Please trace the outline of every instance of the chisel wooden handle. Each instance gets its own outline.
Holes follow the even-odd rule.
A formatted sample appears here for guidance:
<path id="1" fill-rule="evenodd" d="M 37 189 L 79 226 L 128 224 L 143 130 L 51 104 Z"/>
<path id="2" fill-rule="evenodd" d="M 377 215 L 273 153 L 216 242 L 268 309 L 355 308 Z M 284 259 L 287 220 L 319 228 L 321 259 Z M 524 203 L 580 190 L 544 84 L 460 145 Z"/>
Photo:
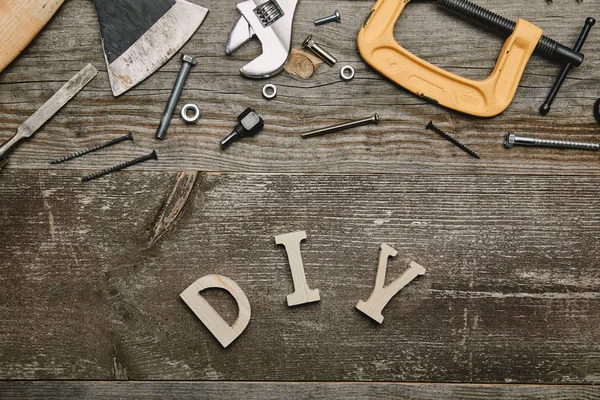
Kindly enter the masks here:
<path id="1" fill-rule="evenodd" d="M 0 0 L 0 71 L 4 70 L 27 46 L 52 17 L 65 0 Z"/>

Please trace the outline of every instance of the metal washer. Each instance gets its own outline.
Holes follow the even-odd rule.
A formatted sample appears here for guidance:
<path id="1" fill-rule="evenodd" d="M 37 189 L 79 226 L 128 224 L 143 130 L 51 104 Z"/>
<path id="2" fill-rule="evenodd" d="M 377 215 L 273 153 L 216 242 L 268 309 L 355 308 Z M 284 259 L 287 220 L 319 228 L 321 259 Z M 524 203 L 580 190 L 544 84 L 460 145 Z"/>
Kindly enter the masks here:
<path id="1" fill-rule="evenodd" d="M 353 79 L 355 75 L 355 71 L 353 67 L 349 65 L 345 65 L 347 66 L 343 66 L 340 70 L 340 76 L 343 80 L 348 81 L 352 80 Z"/>
<path id="2" fill-rule="evenodd" d="M 181 116 L 184 121 L 185 122 L 189 124 L 195 124 L 199 120 L 201 116 L 201 112 L 198 106 L 195 104 L 190 103 L 183 106 L 181 110 Z M 193 115 L 189 117 L 188 112 L 189 110 L 193 110 Z"/>
<path id="3" fill-rule="evenodd" d="M 271 84 L 267 84 L 263 86 L 262 91 L 263 97 L 269 100 L 274 99 L 277 95 L 277 88 L 275 85 Z"/>

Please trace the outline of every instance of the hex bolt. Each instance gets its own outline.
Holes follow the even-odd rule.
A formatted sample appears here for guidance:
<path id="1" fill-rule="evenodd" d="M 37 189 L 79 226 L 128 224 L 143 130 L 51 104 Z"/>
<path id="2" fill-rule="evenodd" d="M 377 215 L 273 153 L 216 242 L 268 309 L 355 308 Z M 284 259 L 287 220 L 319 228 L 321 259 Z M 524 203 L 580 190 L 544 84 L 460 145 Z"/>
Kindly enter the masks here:
<path id="1" fill-rule="evenodd" d="M 546 139 L 542 139 L 531 137 L 523 137 L 515 135 L 513 132 L 509 132 L 505 135 L 504 146 L 508 149 L 514 146 L 525 146 L 544 147 L 581 150 L 594 151 L 600 151 L 600 143 L 583 142 L 562 140 Z"/>
<path id="2" fill-rule="evenodd" d="M 302 47 L 308 49 L 332 67 L 338 60 L 328 52 L 320 45 L 313 40 L 312 35 L 309 35 L 303 43 Z"/>
<path id="3" fill-rule="evenodd" d="M 331 22 L 335 22 L 340 23 L 341 21 L 341 14 L 336 10 L 334 14 L 321 18 L 318 19 L 314 21 L 314 24 L 318 26 L 319 25 L 323 25 Z"/>
<path id="4" fill-rule="evenodd" d="M 59 164 L 82 156 L 90 153 L 95 152 L 100 150 L 128 140 L 133 141 L 133 136 L 130 131 L 127 135 L 108 141 L 100 145 L 84 149 L 62 157 L 52 161 L 51 164 Z"/>
<path id="5" fill-rule="evenodd" d="M 175 84 L 173 88 L 169 99 L 156 133 L 156 139 L 160 140 L 164 139 L 173 114 L 175 110 L 191 67 L 197 64 L 197 61 L 191 56 L 183 54 L 182 57 L 182 63 L 180 71 Z"/>
<path id="6" fill-rule="evenodd" d="M 302 139 L 305 139 L 345 130 L 366 125 L 374 124 L 378 124 L 380 120 L 379 114 L 375 113 L 372 117 L 350 122 L 332 126 L 320 129 L 315 130 L 302 134 Z"/>
<path id="7" fill-rule="evenodd" d="M 86 176 L 81 179 L 82 182 L 87 182 L 101 177 L 109 174 L 132 166 L 152 159 L 157 160 L 158 159 L 156 151 L 153 152 L 145 156 L 140 157 L 130 161 L 125 162 L 98 172 L 93 173 Z"/>

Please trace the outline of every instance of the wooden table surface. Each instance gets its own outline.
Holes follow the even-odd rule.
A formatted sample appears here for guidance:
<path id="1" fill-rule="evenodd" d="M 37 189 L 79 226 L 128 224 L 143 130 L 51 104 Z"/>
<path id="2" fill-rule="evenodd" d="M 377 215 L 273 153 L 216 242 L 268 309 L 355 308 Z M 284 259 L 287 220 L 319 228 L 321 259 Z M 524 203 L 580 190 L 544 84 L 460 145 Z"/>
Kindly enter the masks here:
<path id="1" fill-rule="evenodd" d="M 238 69 L 261 52 L 256 42 L 229 57 L 223 55 L 228 34 L 237 17 L 235 1 L 197 0 L 211 12 L 183 51 L 198 57 L 179 103 L 198 102 L 204 115 L 196 127 L 174 118 L 164 142 L 154 141 L 154 134 L 180 65 L 177 56 L 137 88 L 116 99 L 111 96 L 94 6 L 90 0 L 68 0 L 29 48 L 0 77 L 0 139 L 4 141 L 67 80 L 90 61 L 100 70 L 99 76 L 32 138 L 13 153 L 0 176 L 0 397 L 89 398 L 315 398 L 326 397 L 426 399 L 600 399 L 600 379 L 600 165 L 598 153 L 524 148 L 503 149 L 502 138 L 509 129 L 520 134 L 600 142 L 600 128 L 592 116 L 592 105 L 600 95 L 600 28 L 594 28 L 584 48 L 585 62 L 569 76 L 548 117 L 536 113 L 561 67 L 535 55 L 529 63 L 512 105 L 500 116 L 489 119 L 474 118 L 434 106 L 385 80 L 363 62 L 356 49 L 356 33 L 374 1 L 300 0 L 294 22 L 294 48 L 310 33 L 339 59 L 337 66 L 319 65 L 316 75 L 307 81 L 285 72 L 269 80 L 280 88 L 276 100 L 267 101 L 260 96 L 264 82 L 241 78 Z M 433 2 L 413 2 L 401 18 L 395 34 L 401 44 L 438 66 L 473 79 L 489 75 L 503 41 L 438 9 Z M 213 272 L 230 277 L 244 289 L 253 309 L 248 329 L 225 351 L 178 296 L 193 281 Z M 600 17 L 598 0 L 477 1 L 510 19 L 524 18 L 544 28 L 547 35 L 572 46 L 587 16 Z M 392 245 L 400 254 L 389 263 L 387 281 L 397 278 L 412 259 L 428 270 L 400 292 L 384 310 L 385 322 L 379 326 L 353 307 L 373 289 L 380 243 Z M 288 309 L 285 298 L 294 289 L 285 251 L 273 241 L 275 235 L 306 229 L 302 252 L 309 286 L 320 289 L 321 302 Z M 237 115 L 249 105 L 257 109 L 267 123 L 263 132 L 221 151 L 217 142 L 233 128 Z M 381 114 L 381 125 L 303 141 L 300 132 L 374 114 Z M 49 165 L 52 159 L 132 131 L 136 140 L 62 165 Z M 145 154 L 156 148 L 159 159 L 84 185 L 79 180 L 84 174 Z M 482 155 L 477 161 L 424 128 L 429 119 Z M 223 291 L 209 291 L 206 296 L 230 323 L 236 318 L 235 302 Z M 339 9 L 343 23 L 315 27 L 311 21 Z M 353 64 L 357 77 L 349 83 L 339 80 L 339 67 Z"/>

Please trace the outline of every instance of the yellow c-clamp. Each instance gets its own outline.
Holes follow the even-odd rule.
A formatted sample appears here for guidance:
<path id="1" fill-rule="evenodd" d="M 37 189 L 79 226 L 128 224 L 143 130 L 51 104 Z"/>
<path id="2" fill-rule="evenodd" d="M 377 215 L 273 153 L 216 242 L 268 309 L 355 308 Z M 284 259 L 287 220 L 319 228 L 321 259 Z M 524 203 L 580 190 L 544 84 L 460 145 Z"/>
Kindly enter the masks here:
<path id="1" fill-rule="evenodd" d="M 491 76 L 483 80 L 470 80 L 444 70 L 425 61 L 406 50 L 396 42 L 393 32 L 396 22 L 410 0 L 378 0 L 364 21 L 358 35 L 357 43 L 360 54 L 367 63 L 384 76 L 413 93 L 437 104 L 468 114 L 483 117 L 492 117 L 504 111 L 512 101 L 524 71 L 531 56 L 535 50 L 544 55 L 566 64 L 565 67 L 578 66 L 583 62 L 583 55 L 579 52 L 589 30 L 575 49 L 568 48 L 543 35 L 540 28 L 524 20 L 520 19 L 515 23 L 465 0 L 437 0 L 440 6 L 507 37 Z"/>

